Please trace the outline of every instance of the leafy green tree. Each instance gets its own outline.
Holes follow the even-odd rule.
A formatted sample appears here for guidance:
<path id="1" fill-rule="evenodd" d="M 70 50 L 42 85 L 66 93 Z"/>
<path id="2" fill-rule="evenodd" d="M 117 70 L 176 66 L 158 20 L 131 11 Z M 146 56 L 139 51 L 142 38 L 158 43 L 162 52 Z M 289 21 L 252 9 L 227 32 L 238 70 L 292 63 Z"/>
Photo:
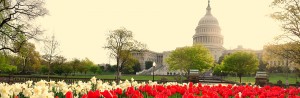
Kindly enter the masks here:
<path id="1" fill-rule="evenodd" d="M 111 72 L 116 72 L 117 66 L 115 65 L 110 65 L 108 66 L 107 67 L 108 71 Z"/>
<path id="2" fill-rule="evenodd" d="M 62 65 L 63 72 L 64 70 L 64 75 L 67 77 L 69 75 L 73 72 L 73 68 L 72 63 L 74 62 L 67 62 Z"/>
<path id="3" fill-rule="evenodd" d="M 21 70 L 21 73 L 27 73 L 26 71 L 36 72 L 40 67 L 41 64 L 40 59 L 41 58 L 39 52 L 38 53 L 35 49 L 35 45 L 31 43 L 25 43 L 18 53 L 18 54 L 21 58 L 23 62 L 22 65 L 21 63 L 18 69 Z"/>
<path id="4" fill-rule="evenodd" d="M 40 73 L 41 72 L 43 74 L 47 74 L 49 70 L 47 66 L 45 65 L 41 65 Z"/>
<path id="5" fill-rule="evenodd" d="M 139 62 L 136 62 L 134 66 L 133 65 L 134 74 L 137 72 L 141 71 L 141 67 L 139 66 L 141 66 Z"/>
<path id="6" fill-rule="evenodd" d="M 16 73 L 17 73 L 17 66 L 14 65 L 16 64 L 20 64 L 18 61 L 18 56 L 15 56 L 10 54 L 3 51 L 0 51 L 0 73 L 5 73 L 10 75 Z"/>
<path id="7" fill-rule="evenodd" d="M 223 67 L 224 65 L 223 69 L 224 71 L 229 72 L 236 73 L 237 75 L 240 79 L 240 84 L 241 82 L 241 77 L 246 74 L 256 73 L 255 72 L 257 71 L 259 62 L 257 57 L 255 53 L 244 51 L 238 51 L 226 56 L 225 57 L 222 63 Z"/>
<path id="8" fill-rule="evenodd" d="M 63 65 L 67 59 L 65 57 L 61 56 L 56 56 L 53 61 L 53 68 L 52 68 L 54 73 L 57 74 L 62 75 L 64 73 L 63 68 L 62 70 Z"/>
<path id="9" fill-rule="evenodd" d="M 73 74 L 74 76 L 77 71 L 78 71 L 80 64 L 80 60 L 75 58 L 75 59 L 72 60 L 69 65 L 71 65 Z"/>
<path id="10" fill-rule="evenodd" d="M 132 53 L 129 52 L 131 51 L 124 50 L 123 52 L 122 50 L 121 61 L 122 59 L 121 64 L 122 65 L 124 66 L 120 66 L 120 69 L 123 73 L 125 69 L 126 73 L 131 73 L 135 70 L 133 70 L 133 66 L 134 66 L 136 62 L 138 62 L 136 58 L 133 57 Z"/>
<path id="11" fill-rule="evenodd" d="M 85 74 L 89 71 L 92 66 L 96 66 L 92 61 L 87 58 L 83 59 L 85 60 L 81 60 L 80 65 L 78 70 L 81 74 L 82 73 L 84 72 Z"/>
<path id="12" fill-rule="evenodd" d="M 107 43 L 104 47 L 104 48 L 109 50 L 110 52 L 110 56 L 115 59 L 117 64 L 117 67 L 116 72 L 117 70 L 116 79 L 117 83 L 119 83 L 121 72 L 122 68 L 126 65 L 127 65 L 128 59 L 132 59 L 130 57 L 132 51 L 137 51 L 145 48 L 145 45 L 133 39 L 133 35 L 132 32 L 124 28 L 120 28 L 122 29 L 117 29 L 110 32 L 108 35 L 107 39 Z"/>
<path id="13" fill-rule="evenodd" d="M 145 65 L 146 69 L 148 69 L 152 67 L 153 66 L 153 62 L 151 61 L 145 61 Z"/>
<path id="14" fill-rule="evenodd" d="M 169 65 L 169 69 L 172 70 L 180 70 L 183 74 L 183 72 L 188 74 L 189 76 L 189 70 L 192 69 L 198 69 L 200 72 L 204 70 L 204 69 L 208 69 L 212 67 L 214 61 L 208 49 L 201 45 L 196 45 L 192 46 L 188 46 L 175 49 L 177 50 L 172 51 L 168 58 L 166 60 Z"/>
<path id="15" fill-rule="evenodd" d="M 46 15 L 48 12 L 46 8 L 44 6 L 44 1 L 42 0 L 1 0 L 0 3 L 0 37 L 1 35 L 0 42 L 0 50 L 8 50 L 15 53 L 19 52 L 19 50 L 28 40 L 33 39 L 38 39 L 38 35 L 42 34 L 43 29 L 42 31 L 37 25 L 36 27 L 32 21 L 33 21 L 39 17 Z"/>
<path id="16" fill-rule="evenodd" d="M 2 65 L 0 69 L 2 71 L 5 73 L 9 74 L 9 75 L 13 74 L 17 72 L 17 67 L 16 66 L 8 65 Z"/>
<path id="17" fill-rule="evenodd" d="M 91 66 L 90 69 L 91 72 L 95 74 L 97 74 L 95 73 L 101 74 L 103 70 L 102 71 L 101 67 L 97 66 Z"/>
<path id="18" fill-rule="evenodd" d="M 219 76 L 224 75 L 222 74 L 226 72 L 224 71 L 223 73 L 224 66 L 220 65 L 217 65 L 214 67 L 213 74 Z"/>

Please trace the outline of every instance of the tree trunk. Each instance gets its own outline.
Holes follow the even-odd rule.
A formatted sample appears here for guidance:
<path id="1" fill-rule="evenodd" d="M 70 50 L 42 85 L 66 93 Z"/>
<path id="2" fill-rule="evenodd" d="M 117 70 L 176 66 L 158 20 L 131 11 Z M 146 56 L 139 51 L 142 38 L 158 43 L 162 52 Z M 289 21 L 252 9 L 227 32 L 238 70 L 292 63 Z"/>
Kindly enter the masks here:
<path id="1" fill-rule="evenodd" d="M 242 75 L 239 75 L 239 80 L 241 84 L 241 81 Z"/>
<path id="2" fill-rule="evenodd" d="M 51 55 L 49 59 L 48 70 L 48 77 L 47 78 L 49 82 L 50 80 L 50 74 L 51 70 L 50 69 L 52 68 L 50 68 L 52 60 L 52 56 Z"/>
<path id="3" fill-rule="evenodd" d="M 120 68 L 119 62 L 119 58 L 117 56 L 117 72 L 116 79 L 116 83 L 119 84 L 120 80 L 120 73 L 118 72 L 120 72 L 119 68 Z"/>

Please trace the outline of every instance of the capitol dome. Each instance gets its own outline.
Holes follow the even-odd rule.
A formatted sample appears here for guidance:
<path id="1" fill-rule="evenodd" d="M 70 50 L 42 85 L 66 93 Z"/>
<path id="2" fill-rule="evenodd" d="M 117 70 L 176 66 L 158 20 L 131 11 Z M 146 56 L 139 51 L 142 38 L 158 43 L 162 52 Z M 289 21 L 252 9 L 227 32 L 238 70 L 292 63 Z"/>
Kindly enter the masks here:
<path id="1" fill-rule="evenodd" d="M 219 25 L 218 21 L 214 16 L 210 15 L 206 15 L 202 18 L 201 19 L 198 24 L 199 25 Z"/>
<path id="2" fill-rule="evenodd" d="M 219 25 L 218 21 L 211 13 L 211 8 L 209 4 L 206 9 L 207 10 L 205 16 L 202 18 L 201 19 L 198 24 L 199 25 Z"/>
<path id="3" fill-rule="evenodd" d="M 198 23 L 197 27 L 196 27 L 194 36 L 193 37 L 193 44 L 201 44 L 203 45 L 210 50 L 211 54 L 214 58 L 216 62 L 220 59 L 219 58 L 222 54 L 224 49 L 223 44 L 223 37 L 221 34 L 221 29 L 218 22 L 217 18 L 214 17 L 211 13 L 210 1 L 208 0 L 208 5 L 206 9 L 206 14 L 202 17 Z"/>

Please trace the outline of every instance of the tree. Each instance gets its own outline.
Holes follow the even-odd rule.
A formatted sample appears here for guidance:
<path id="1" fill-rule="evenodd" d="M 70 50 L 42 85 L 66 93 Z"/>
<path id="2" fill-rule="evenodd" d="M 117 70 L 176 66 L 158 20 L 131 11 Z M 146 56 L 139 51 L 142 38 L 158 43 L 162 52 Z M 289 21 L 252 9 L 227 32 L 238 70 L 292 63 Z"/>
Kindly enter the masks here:
<path id="1" fill-rule="evenodd" d="M 129 59 L 132 59 L 127 57 L 130 56 L 132 51 L 137 51 L 145 48 L 145 45 L 133 39 L 133 35 L 132 32 L 124 28 L 120 28 L 122 29 L 117 29 L 109 32 L 107 39 L 107 43 L 104 47 L 104 48 L 109 50 L 110 52 L 110 56 L 116 60 L 117 64 L 117 72 L 116 79 L 117 83 L 119 83 L 120 77 L 121 72 L 120 72 L 125 65 L 127 65 L 124 63 L 128 62 Z"/>
<path id="2" fill-rule="evenodd" d="M 279 60 L 288 59 L 288 60 L 297 64 L 300 64 L 300 43 L 292 42 L 288 42 L 290 43 L 280 44 L 276 44 L 266 45 L 264 46 L 263 59 L 264 61 L 273 60 Z"/>
<path id="3" fill-rule="evenodd" d="M 70 74 L 71 74 L 73 69 L 72 66 L 72 62 L 67 62 L 62 65 L 63 72 L 64 70 L 65 77 L 66 77 Z"/>
<path id="4" fill-rule="evenodd" d="M 225 57 L 223 61 L 222 60 L 222 65 L 224 69 L 223 70 L 227 72 L 230 72 L 238 74 L 236 75 L 240 78 L 240 82 L 241 84 L 241 79 L 242 75 L 246 74 L 250 74 L 255 72 L 258 68 L 258 66 L 259 62 L 257 57 L 255 53 L 244 51 L 238 51 L 226 56 Z"/>
<path id="5" fill-rule="evenodd" d="M 53 72 L 57 74 L 62 75 L 64 73 L 63 68 L 62 70 L 63 65 L 67 59 L 65 57 L 61 56 L 56 56 L 54 59 L 52 65 L 53 63 Z"/>
<path id="6" fill-rule="evenodd" d="M 100 74 L 102 73 L 102 69 L 98 66 L 91 66 L 90 69 L 91 72 L 95 74 L 97 73 Z"/>
<path id="7" fill-rule="evenodd" d="M 128 72 L 133 72 L 133 68 L 132 68 L 136 62 L 138 62 L 136 58 L 134 58 L 131 52 L 131 51 L 125 50 L 121 52 L 121 64 L 119 64 L 124 66 L 120 66 L 120 70 L 127 69 Z M 135 50 L 134 50 L 133 51 L 137 51 Z"/>
<path id="8" fill-rule="evenodd" d="M 21 58 L 23 62 L 19 68 L 23 74 L 26 73 L 27 73 L 26 70 L 27 68 L 27 71 L 31 71 L 33 72 L 37 71 L 40 67 L 41 63 L 40 60 L 40 56 L 39 51 L 38 53 L 35 49 L 35 45 L 31 43 L 27 43 L 29 42 L 25 43 L 24 43 L 23 47 L 20 49 L 20 53 L 19 51 L 18 54 Z"/>
<path id="9" fill-rule="evenodd" d="M 300 33 L 300 0 L 274 0 L 271 5 L 271 7 L 275 8 L 277 11 L 271 14 L 271 17 L 276 20 L 282 23 L 281 27 L 285 32 L 285 33 L 278 37 L 281 38 L 287 38 L 293 41 L 295 41 L 299 43 Z"/>
<path id="10" fill-rule="evenodd" d="M 8 56 L 5 56 L 1 51 L 0 53 L 0 73 L 6 73 L 10 75 L 17 72 L 17 67 L 10 64 L 10 59 L 12 59 Z"/>
<path id="11" fill-rule="evenodd" d="M 134 74 L 137 72 L 141 71 L 141 67 L 139 66 L 141 66 L 139 62 L 136 62 L 134 66 L 133 65 Z"/>
<path id="12" fill-rule="evenodd" d="M 220 65 L 216 65 L 213 70 L 213 74 L 219 76 L 223 75 L 225 72 L 225 70 L 223 73 L 224 66 Z"/>
<path id="13" fill-rule="evenodd" d="M 180 70 L 182 74 L 183 73 L 187 73 L 189 76 L 189 70 L 192 69 L 198 69 L 200 72 L 204 70 L 204 69 L 208 69 L 212 67 L 214 61 L 208 49 L 201 45 L 192 45 L 194 46 L 186 47 L 176 48 L 176 50 L 172 51 L 168 58 L 166 60 L 169 65 L 169 69 L 172 70 Z"/>
<path id="14" fill-rule="evenodd" d="M 50 39 L 46 38 L 46 40 L 44 42 L 44 53 L 43 57 L 48 63 L 48 79 L 49 81 L 49 76 L 51 72 L 51 67 L 53 60 L 54 57 L 58 55 L 58 49 L 59 45 L 58 41 L 55 40 L 55 36 L 53 34 Z"/>
<path id="15" fill-rule="evenodd" d="M 153 65 L 153 61 L 145 61 L 145 69 L 148 69 L 152 67 Z"/>
<path id="16" fill-rule="evenodd" d="M 72 60 L 69 65 L 72 67 L 72 70 L 74 76 L 77 71 L 78 71 L 80 64 L 80 60 L 75 58 L 75 59 Z"/>
<path id="17" fill-rule="evenodd" d="M 19 52 L 20 49 L 28 40 L 33 39 L 37 39 L 38 37 L 42 32 L 42 31 L 38 26 L 34 26 L 32 22 L 32 21 L 41 16 L 45 16 L 48 12 L 46 8 L 44 6 L 44 1 L 42 0 L 0 0 L 0 50 L 8 50 L 15 53 Z"/>
<path id="18" fill-rule="evenodd" d="M 92 66 L 96 66 L 92 61 L 87 58 L 83 59 L 85 60 L 81 60 L 78 71 L 81 73 L 83 73 L 84 71 L 85 74 L 89 71 Z"/>
<path id="19" fill-rule="evenodd" d="M 49 71 L 48 67 L 46 66 L 48 65 L 41 65 L 40 72 L 43 74 L 47 74 Z"/>
<path id="20" fill-rule="evenodd" d="M 285 59 L 289 58 L 288 59 L 297 64 L 300 65 L 300 18 L 300 0 L 273 0 L 272 4 L 270 5 L 277 11 L 271 14 L 272 18 L 280 22 L 281 22 L 281 28 L 282 28 L 284 32 L 285 33 L 277 37 L 277 40 L 280 41 L 284 41 L 273 44 L 267 46 L 268 52 L 277 55 L 275 56 L 284 57 Z"/>

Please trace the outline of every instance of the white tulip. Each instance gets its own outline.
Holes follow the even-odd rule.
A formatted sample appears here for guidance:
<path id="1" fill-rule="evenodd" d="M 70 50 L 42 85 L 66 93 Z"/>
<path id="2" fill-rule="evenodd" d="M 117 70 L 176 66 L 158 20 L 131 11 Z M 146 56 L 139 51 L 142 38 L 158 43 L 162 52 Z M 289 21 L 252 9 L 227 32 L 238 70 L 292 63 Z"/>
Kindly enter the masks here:
<path id="1" fill-rule="evenodd" d="M 24 88 L 23 94 L 25 97 L 29 97 L 32 96 L 32 88 Z"/>
<path id="2" fill-rule="evenodd" d="M 47 81 L 43 80 L 39 80 L 41 81 L 35 83 L 35 86 L 46 86 Z"/>
<path id="3" fill-rule="evenodd" d="M 13 84 L 12 87 L 13 93 L 14 95 L 18 95 L 22 90 L 22 88 L 23 88 L 21 84 L 17 83 L 15 84 Z"/>
<path id="4" fill-rule="evenodd" d="M 34 95 L 38 95 L 41 94 L 41 87 L 39 86 L 35 86 L 33 90 Z"/>
<path id="5" fill-rule="evenodd" d="M 96 84 L 96 80 L 97 80 L 95 76 L 94 76 L 90 79 L 93 84 Z"/>

